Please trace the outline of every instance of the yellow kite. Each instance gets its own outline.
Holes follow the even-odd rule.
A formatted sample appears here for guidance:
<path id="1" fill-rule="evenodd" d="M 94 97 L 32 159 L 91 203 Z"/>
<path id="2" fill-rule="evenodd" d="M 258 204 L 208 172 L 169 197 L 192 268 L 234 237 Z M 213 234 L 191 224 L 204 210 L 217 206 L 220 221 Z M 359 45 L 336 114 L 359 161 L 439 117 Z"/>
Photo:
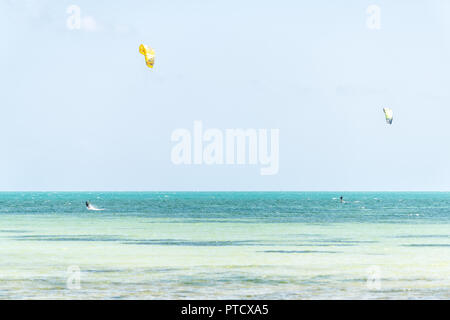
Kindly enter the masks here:
<path id="1" fill-rule="evenodd" d="M 383 112 L 385 113 L 385 117 L 386 121 L 388 124 L 392 124 L 393 118 L 393 113 L 392 109 L 388 108 L 383 108 Z"/>
<path id="2" fill-rule="evenodd" d="M 139 47 L 139 52 L 144 55 L 146 63 L 146 64 L 149 68 L 153 68 L 155 55 L 155 51 L 151 48 L 150 47 L 143 44 L 142 43 Z"/>

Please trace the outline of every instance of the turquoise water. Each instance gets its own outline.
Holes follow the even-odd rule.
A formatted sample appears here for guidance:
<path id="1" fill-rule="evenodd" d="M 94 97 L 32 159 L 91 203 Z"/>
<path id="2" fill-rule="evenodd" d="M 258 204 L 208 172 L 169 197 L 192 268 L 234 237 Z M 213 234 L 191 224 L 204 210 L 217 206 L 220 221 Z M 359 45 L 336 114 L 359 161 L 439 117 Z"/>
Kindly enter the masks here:
<path id="1" fill-rule="evenodd" d="M 450 193 L 344 193 L 322 192 L 209 192 L 76 193 L 0 193 L 0 299 L 311 299 L 450 299 Z M 80 288 L 67 287 L 68 268 L 76 266 L 80 271 Z M 87 211 L 83 203 L 87 200 L 105 211 Z M 345 204 L 339 202 L 339 195 L 344 195 Z"/>

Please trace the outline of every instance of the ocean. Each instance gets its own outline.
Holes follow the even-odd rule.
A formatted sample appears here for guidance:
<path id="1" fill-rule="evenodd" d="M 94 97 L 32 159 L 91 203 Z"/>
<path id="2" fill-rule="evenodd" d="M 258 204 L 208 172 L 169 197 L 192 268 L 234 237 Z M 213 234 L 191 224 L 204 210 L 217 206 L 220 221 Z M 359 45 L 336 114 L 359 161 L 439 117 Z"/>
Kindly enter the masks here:
<path id="1" fill-rule="evenodd" d="M 2 192 L 0 196 L 0 299 L 450 299 L 450 193 L 429 192 L 150 192 Z M 88 211 L 84 205 L 87 200 L 104 211 Z M 338 199 L 342 194 L 344 203 Z"/>

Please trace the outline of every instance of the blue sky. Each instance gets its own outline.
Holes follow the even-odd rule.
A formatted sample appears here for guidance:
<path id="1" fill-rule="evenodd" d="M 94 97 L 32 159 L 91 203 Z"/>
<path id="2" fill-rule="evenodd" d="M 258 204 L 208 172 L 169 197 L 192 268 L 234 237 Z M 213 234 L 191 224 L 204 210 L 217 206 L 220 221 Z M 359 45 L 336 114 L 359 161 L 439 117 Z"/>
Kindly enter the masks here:
<path id="1" fill-rule="evenodd" d="M 450 6 L 443 1 L 283 1 L 137 1 L 22 1 L 0 0 L 0 85 L 2 89 L 0 127 L 0 190 L 450 190 L 450 91 Z M 201 120 L 206 128 L 276 128 L 280 130 L 279 173 L 271 176 L 261 176 L 256 165 L 174 165 L 171 161 L 171 133 L 178 128 L 192 129 L 194 120 Z M 73 4 L 81 7 L 81 16 L 91 22 L 79 30 L 68 30 L 66 8 Z M 371 3 L 381 7 L 381 30 L 371 30 L 366 27 L 366 9 Z M 139 43 L 145 43 L 156 49 L 155 69 L 148 69 L 138 51 Z M 382 111 L 384 105 L 394 109 L 394 124 L 387 127 Z"/>

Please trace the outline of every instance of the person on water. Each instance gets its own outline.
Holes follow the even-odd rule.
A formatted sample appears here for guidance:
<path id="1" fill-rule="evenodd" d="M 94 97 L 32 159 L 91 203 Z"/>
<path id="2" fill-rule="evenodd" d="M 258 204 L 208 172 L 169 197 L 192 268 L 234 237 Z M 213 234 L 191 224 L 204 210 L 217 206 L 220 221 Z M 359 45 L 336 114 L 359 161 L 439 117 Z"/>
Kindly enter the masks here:
<path id="1" fill-rule="evenodd" d="M 86 207 L 89 208 L 90 206 L 90 202 L 88 201 L 86 201 Z"/>
<path id="2" fill-rule="evenodd" d="M 343 196 L 340 196 L 340 202 L 343 203 Z"/>

